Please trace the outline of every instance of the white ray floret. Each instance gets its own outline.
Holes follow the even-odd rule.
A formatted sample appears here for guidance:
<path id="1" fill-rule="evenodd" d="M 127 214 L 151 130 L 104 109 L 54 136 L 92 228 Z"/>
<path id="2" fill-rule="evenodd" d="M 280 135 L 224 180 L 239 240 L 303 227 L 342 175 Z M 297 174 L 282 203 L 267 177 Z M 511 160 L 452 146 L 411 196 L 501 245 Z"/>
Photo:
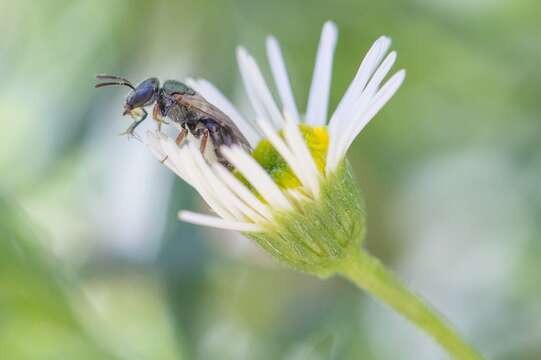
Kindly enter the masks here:
<path id="1" fill-rule="evenodd" d="M 291 204 L 278 186 L 259 164 L 248 154 L 238 146 L 235 146 L 230 148 L 222 148 L 223 154 L 235 167 L 255 188 L 262 197 L 268 202 L 271 207 L 281 210 L 291 210 Z"/>
<path id="2" fill-rule="evenodd" d="M 184 211 L 179 212 L 179 218 L 192 223 L 243 232 L 261 232 L 274 221 L 276 211 L 303 211 L 303 204 L 308 201 L 317 201 L 320 196 L 321 185 L 329 174 L 333 173 L 341 163 L 355 138 L 399 88 L 405 77 L 405 71 L 401 69 L 384 82 L 396 60 L 396 52 L 388 52 L 392 41 L 386 36 L 379 37 L 370 48 L 330 119 L 327 118 L 333 60 L 338 32 L 334 23 L 328 21 L 323 28 L 317 53 L 305 116 L 299 114 L 286 67 L 278 41 L 273 37 L 268 37 L 266 44 L 267 55 L 280 103 L 276 102 L 254 58 L 242 47 L 237 48 L 237 57 L 242 80 L 256 117 L 252 120 L 245 118 L 225 96 L 211 83 L 202 79 L 189 79 L 187 83 L 209 101 L 228 115 L 254 148 L 263 137 L 270 143 L 287 164 L 300 183 L 298 188 L 281 188 L 255 159 L 240 146 L 224 147 L 220 149 L 223 155 L 242 177 L 243 182 L 232 172 L 221 164 L 203 157 L 195 144 L 188 142 L 179 147 L 173 140 L 160 133 L 149 133 L 147 144 L 153 154 L 175 173 L 196 189 L 218 217 Z M 309 148 L 302 135 L 298 125 L 303 118 L 307 125 L 315 127 L 327 126 L 329 141 L 323 174 L 318 168 Z"/>
<path id="3" fill-rule="evenodd" d="M 228 185 L 231 190 L 248 206 L 254 210 L 260 217 L 267 221 L 272 221 L 272 213 L 270 208 L 264 204 L 243 184 L 234 176 L 225 167 L 220 164 L 216 164 L 212 164 L 213 169 L 218 176 L 219 176 L 224 183 Z"/>
<path id="4" fill-rule="evenodd" d="M 329 21 L 325 23 L 322 32 L 314 69 L 313 77 L 308 102 L 306 116 L 306 123 L 317 126 L 325 125 L 326 121 L 327 111 L 329 99 L 332 70 L 332 66 L 337 37 L 337 29 L 335 24 Z"/>
<path id="5" fill-rule="evenodd" d="M 156 156 L 167 157 L 166 163 L 169 163 L 172 169 L 183 168 L 182 176 L 176 173 L 195 188 L 209 205 L 223 220 L 228 220 L 224 224 L 235 224 L 234 227 L 253 230 L 260 227 L 251 226 L 272 220 L 271 210 L 268 205 L 262 203 L 239 181 L 226 169 L 220 164 L 209 164 L 202 156 L 197 146 L 193 143 L 189 143 L 179 148 L 171 139 L 161 136 L 157 137 L 155 133 L 149 132 L 149 138 L 160 139 L 159 147 L 163 150 Z M 204 216 L 200 219 L 211 219 Z M 196 219 L 190 215 L 190 219 Z M 216 221 L 211 223 L 218 224 Z"/>
<path id="6" fill-rule="evenodd" d="M 178 215 L 179 219 L 183 220 L 183 221 L 205 226 L 213 227 L 228 230 L 243 232 L 261 232 L 261 227 L 256 224 L 239 222 L 221 219 L 221 218 L 188 211 L 180 211 Z"/>
<path id="7" fill-rule="evenodd" d="M 313 159 L 309 153 L 305 143 L 300 134 L 296 123 L 292 120 L 289 120 L 284 132 L 286 142 L 275 132 L 271 128 L 265 121 L 259 121 L 258 124 L 264 133 L 267 139 L 273 146 L 276 150 L 288 164 L 301 183 L 316 197 L 319 195 L 319 184 L 317 171 Z"/>
<path id="8" fill-rule="evenodd" d="M 383 58 L 390 45 L 390 40 L 388 37 L 382 36 L 374 43 L 361 63 L 355 77 L 349 86 L 336 109 L 329 122 L 329 131 L 331 132 L 344 121 L 348 119 L 344 116 L 346 111 L 351 108 L 352 104 L 364 88 L 370 77 Z"/>
<path id="9" fill-rule="evenodd" d="M 245 214 L 243 211 L 243 203 L 235 196 L 228 189 L 223 182 L 219 181 L 197 148 L 194 144 L 188 144 L 191 155 L 195 162 L 195 166 L 197 166 L 201 174 L 205 179 L 209 187 L 213 194 L 221 199 L 224 204 L 227 204 L 227 209 L 233 216 L 233 218 L 242 218 Z"/>
<path id="10" fill-rule="evenodd" d="M 299 130 L 298 126 L 292 121 L 288 121 L 284 133 L 285 138 L 288 145 L 296 155 L 301 169 L 296 172 L 302 171 L 305 175 L 307 179 L 305 186 L 310 189 L 316 198 L 319 196 L 319 184 L 320 180 L 318 171 L 313 158 L 309 151 L 307 146 Z"/>
<path id="11" fill-rule="evenodd" d="M 208 180 L 197 166 L 188 145 L 183 147 L 179 153 L 179 158 L 180 162 L 179 166 L 183 166 L 190 174 L 193 180 L 193 184 L 192 184 L 205 200 L 217 214 L 226 219 L 232 220 L 235 219 L 234 213 L 231 209 L 231 204 L 225 202 L 223 197 L 218 193 L 213 190 Z"/>
<path id="12" fill-rule="evenodd" d="M 248 95 L 255 109 L 259 116 L 271 121 L 278 130 L 284 125 L 283 117 L 277 106 L 256 62 L 243 47 L 239 47 L 237 51 L 239 66 L 246 87 L 252 91 Z"/>
<path id="13" fill-rule="evenodd" d="M 342 146 L 338 152 L 337 161 L 339 161 L 343 157 L 354 140 L 364 127 L 377 113 L 394 94 L 399 88 L 405 77 L 405 71 L 401 70 L 394 75 L 376 94 L 370 106 L 360 119 L 356 122 L 352 132 L 349 134 L 348 139 Z"/>
<path id="14" fill-rule="evenodd" d="M 294 98 L 286 68 L 278 41 L 273 37 L 267 37 L 267 54 L 272 73 L 283 105 L 283 112 L 290 115 L 295 122 L 300 122 L 300 118 Z"/>
<path id="15" fill-rule="evenodd" d="M 190 185 L 192 184 L 189 174 L 185 173 L 185 169 L 181 167 L 177 167 L 175 162 L 168 158 L 167 154 L 162 145 L 163 141 L 163 145 L 167 146 L 169 138 L 162 134 L 157 132 L 148 132 L 147 140 L 146 144 L 149 149 L 153 155 L 161 161 L 171 170 Z M 178 156 L 178 154 L 175 150 L 174 156 Z"/>
<path id="16" fill-rule="evenodd" d="M 376 93 L 381 83 L 396 60 L 396 52 L 391 52 L 377 69 L 364 89 L 359 94 L 357 98 L 350 104 L 350 108 L 344 110 L 341 123 L 336 125 L 332 131 L 341 133 L 331 137 L 331 145 L 328 153 L 327 162 L 327 171 L 331 171 L 337 166 L 339 161 L 343 158 L 347 149 L 346 145 L 351 134 L 355 138 L 362 129 L 371 118 L 362 117 L 363 115 L 373 108 L 373 101 L 376 96 Z M 356 132 L 354 131 L 360 129 Z"/>

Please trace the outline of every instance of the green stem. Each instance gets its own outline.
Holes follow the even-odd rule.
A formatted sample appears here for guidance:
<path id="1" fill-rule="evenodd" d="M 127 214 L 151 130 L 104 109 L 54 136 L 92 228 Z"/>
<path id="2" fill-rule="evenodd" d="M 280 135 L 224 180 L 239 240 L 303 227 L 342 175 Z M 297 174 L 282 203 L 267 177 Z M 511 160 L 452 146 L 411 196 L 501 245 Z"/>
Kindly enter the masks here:
<path id="1" fill-rule="evenodd" d="M 360 287 L 390 306 L 395 310 L 429 334 L 455 359 L 466 360 L 479 360 L 484 358 L 464 341 L 441 315 L 418 296 L 406 289 L 392 272 L 386 269 L 384 265 L 375 257 L 361 250 L 341 263 L 338 267 L 337 271 Z"/>

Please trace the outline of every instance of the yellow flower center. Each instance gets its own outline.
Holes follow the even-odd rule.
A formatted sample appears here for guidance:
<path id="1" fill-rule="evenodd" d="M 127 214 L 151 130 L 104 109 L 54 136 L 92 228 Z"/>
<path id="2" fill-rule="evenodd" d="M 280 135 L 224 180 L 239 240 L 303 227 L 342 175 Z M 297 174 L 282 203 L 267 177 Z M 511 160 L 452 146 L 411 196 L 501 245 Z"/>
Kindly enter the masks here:
<path id="1" fill-rule="evenodd" d="M 295 188 L 301 186 L 301 183 L 292 171 L 289 166 L 268 140 L 262 139 L 253 152 L 252 156 L 266 171 L 270 175 L 277 185 L 283 188 Z M 322 174 L 324 173 L 329 140 L 328 132 L 326 127 L 314 127 L 304 124 L 300 124 L 299 129 L 315 162 L 317 167 Z M 279 136 L 283 138 L 283 131 L 279 131 Z"/>

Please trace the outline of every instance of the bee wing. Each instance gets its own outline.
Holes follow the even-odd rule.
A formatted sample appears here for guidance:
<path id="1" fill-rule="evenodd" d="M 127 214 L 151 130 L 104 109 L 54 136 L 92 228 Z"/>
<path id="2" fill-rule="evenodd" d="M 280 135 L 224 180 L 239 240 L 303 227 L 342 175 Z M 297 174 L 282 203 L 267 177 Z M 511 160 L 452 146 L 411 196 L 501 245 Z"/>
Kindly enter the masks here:
<path id="1" fill-rule="evenodd" d="M 203 117 L 207 117 L 212 119 L 218 123 L 221 126 L 230 130 L 233 135 L 242 146 L 247 150 L 251 151 L 252 149 L 249 143 L 242 133 L 235 124 L 228 116 L 215 106 L 209 102 L 199 94 L 191 95 L 184 94 L 176 97 L 178 103 L 199 114 Z"/>

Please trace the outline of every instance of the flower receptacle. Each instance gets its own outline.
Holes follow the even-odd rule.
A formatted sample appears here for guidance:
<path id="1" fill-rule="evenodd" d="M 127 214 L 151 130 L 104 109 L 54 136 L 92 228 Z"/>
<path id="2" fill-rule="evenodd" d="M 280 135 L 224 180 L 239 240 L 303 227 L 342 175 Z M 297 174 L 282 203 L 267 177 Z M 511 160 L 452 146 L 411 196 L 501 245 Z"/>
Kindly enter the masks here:
<path id="1" fill-rule="evenodd" d="M 265 231 L 258 233 L 245 233 L 246 236 L 254 240 L 269 253 L 280 261 L 296 269 L 322 277 L 328 277 L 335 273 L 337 266 L 352 252 L 356 252 L 362 244 L 366 232 L 364 204 L 350 167 L 347 161 L 343 161 L 336 171 L 321 180 L 321 193 L 319 199 L 307 199 L 299 201 L 297 211 L 277 211 L 273 213 L 274 221 L 265 227 Z"/>

